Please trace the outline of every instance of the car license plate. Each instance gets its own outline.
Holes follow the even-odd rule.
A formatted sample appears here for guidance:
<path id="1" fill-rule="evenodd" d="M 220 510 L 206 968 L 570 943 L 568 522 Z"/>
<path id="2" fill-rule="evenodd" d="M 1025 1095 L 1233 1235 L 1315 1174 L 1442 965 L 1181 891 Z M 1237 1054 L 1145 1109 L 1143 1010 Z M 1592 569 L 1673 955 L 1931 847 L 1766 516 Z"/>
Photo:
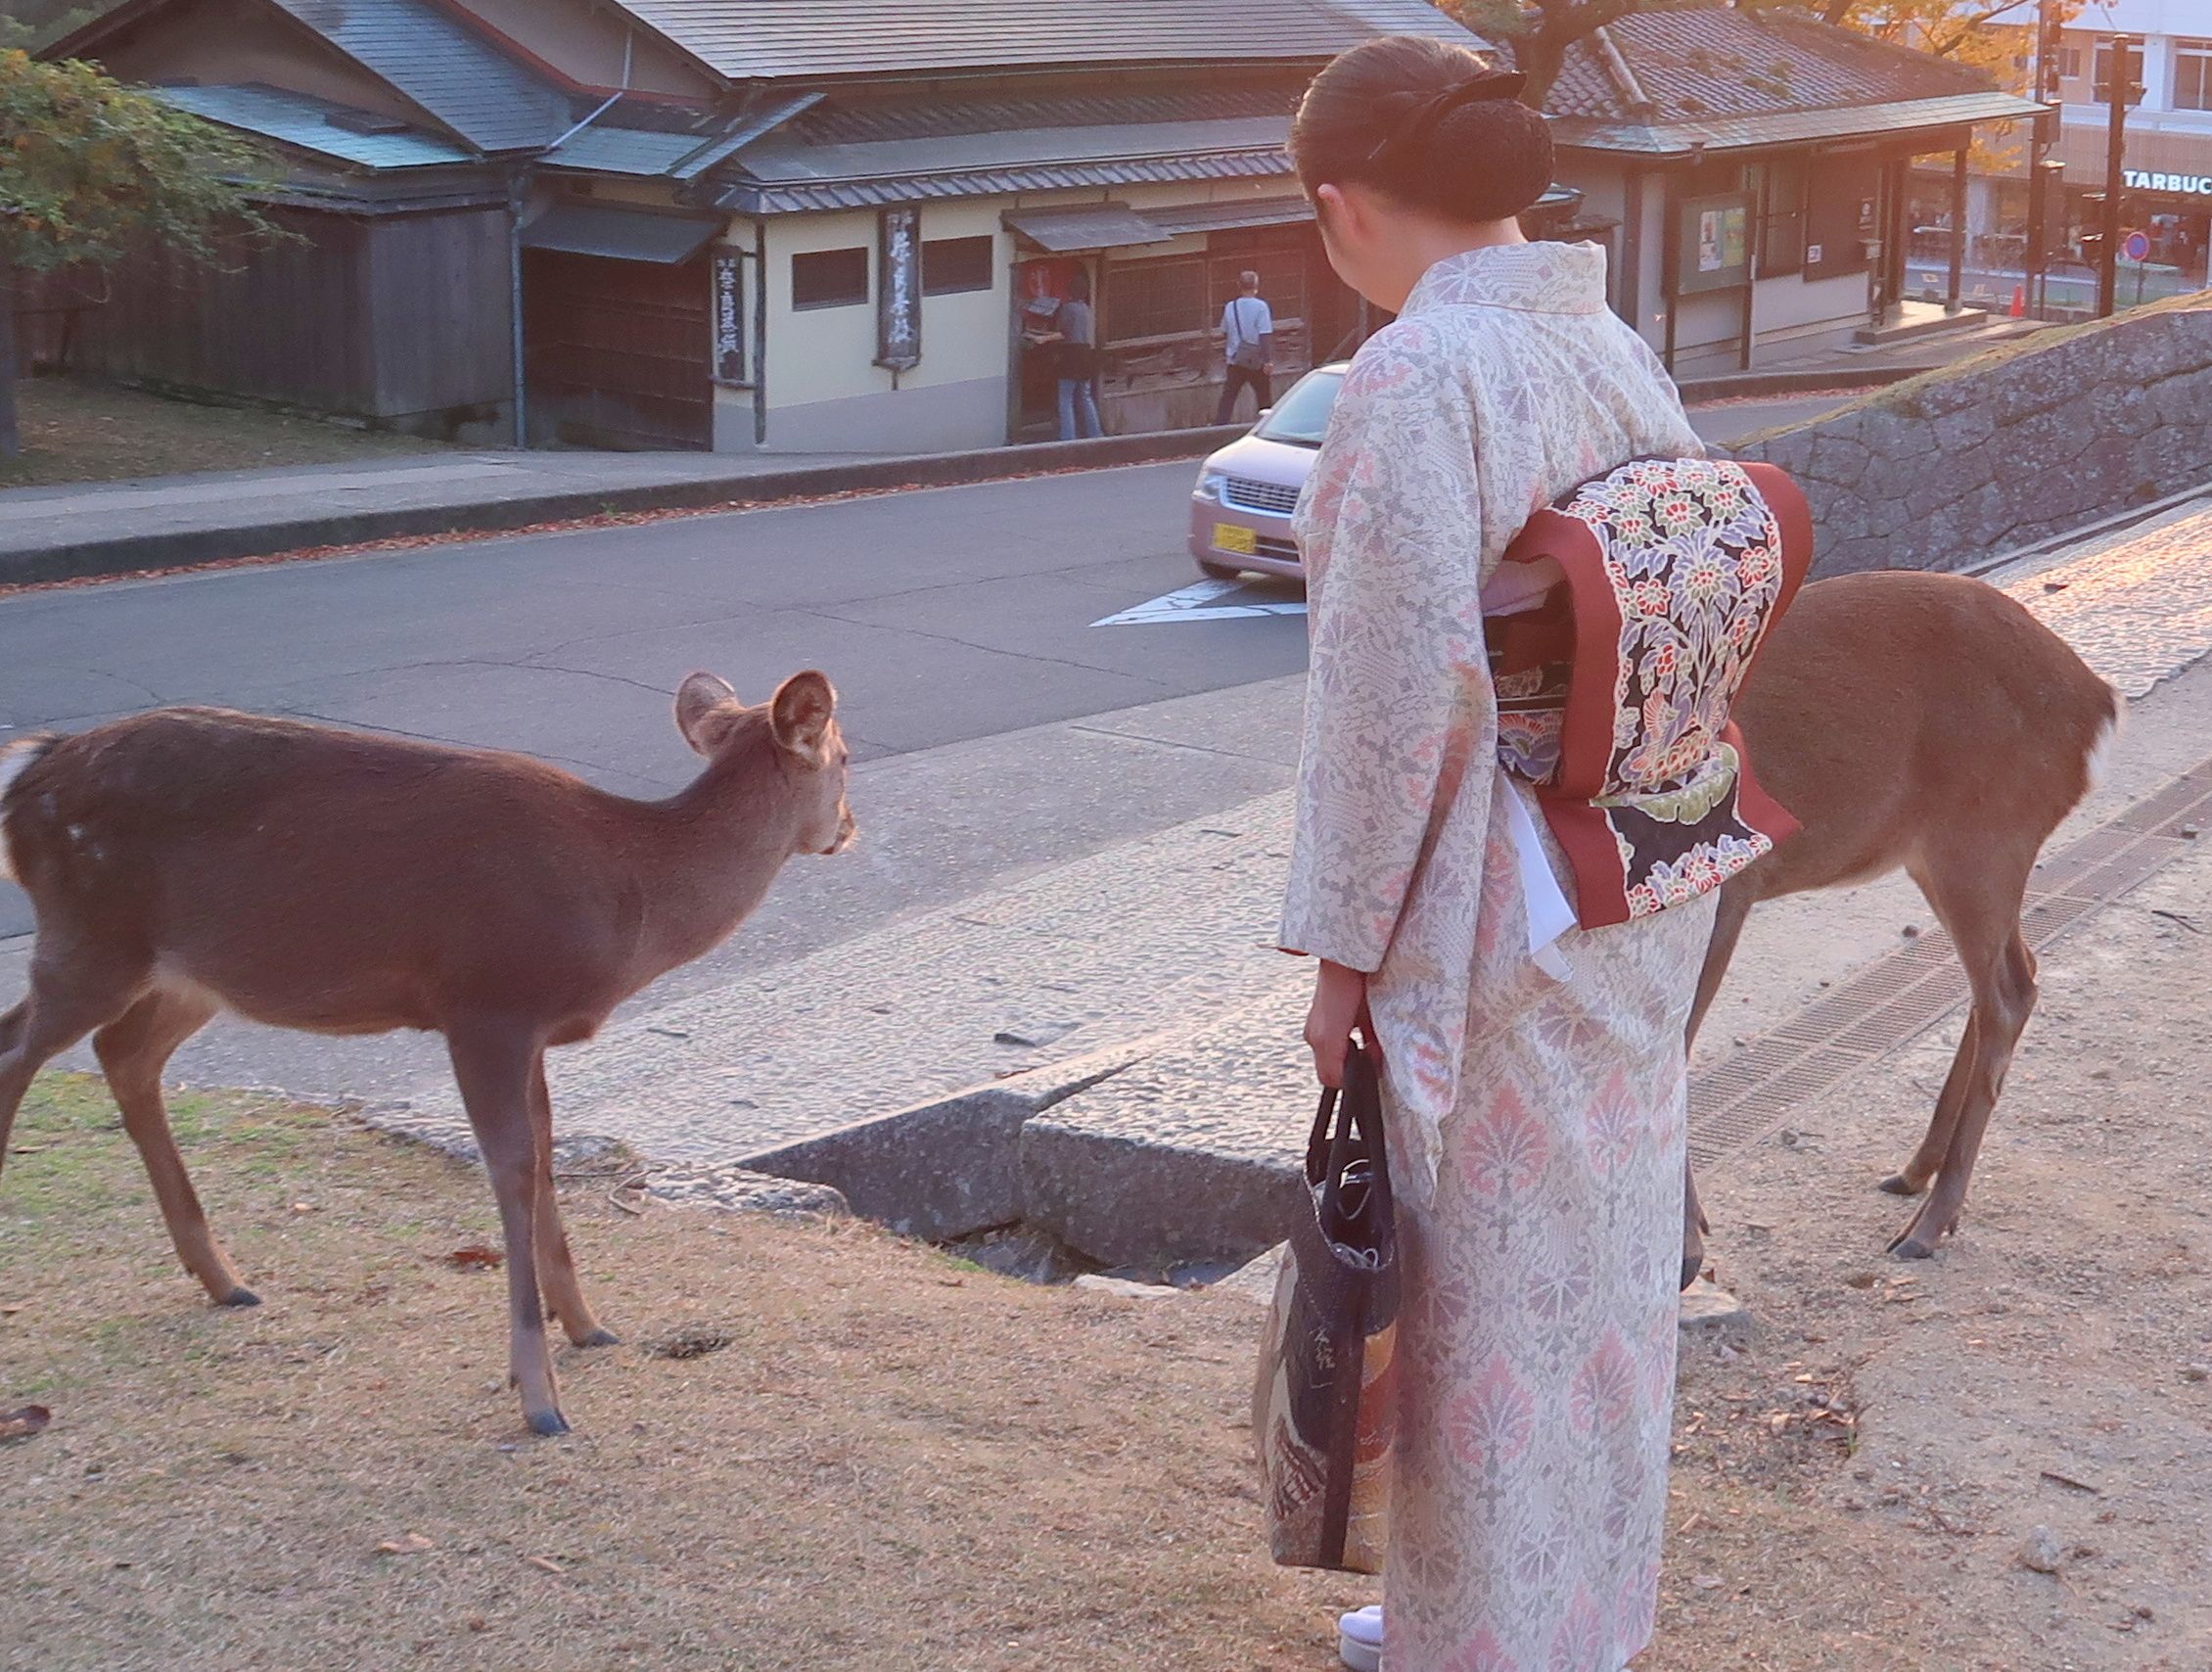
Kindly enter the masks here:
<path id="1" fill-rule="evenodd" d="M 1213 533 L 1213 542 L 1218 550 L 1245 556 L 1256 555 L 1258 548 L 1256 532 L 1244 527 L 1223 523 L 1216 523 Z"/>

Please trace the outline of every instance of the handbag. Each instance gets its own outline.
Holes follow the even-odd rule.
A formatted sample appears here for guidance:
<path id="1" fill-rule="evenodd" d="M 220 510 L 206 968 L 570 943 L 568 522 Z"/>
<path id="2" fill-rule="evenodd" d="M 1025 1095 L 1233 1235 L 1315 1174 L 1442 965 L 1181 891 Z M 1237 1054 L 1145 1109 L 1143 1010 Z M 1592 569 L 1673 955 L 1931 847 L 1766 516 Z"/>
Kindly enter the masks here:
<path id="1" fill-rule="evenodd" d="M 1371 1054 L 1358 1048 L 1349 1055 L 1344 1092 L 1325 1091 L 1312 1132 L 1305 1165 L 1308 1202 L 1289 1239 L 1263 1341 L 1254 1398 L 1254 1431 L 1262 1477 L 1262 1501 L 1272 1556 L 1278 1565 L 1379 1574 L 1388 1542 L 1391 1454 L 1396 1424 L 1394 1358 L 1399 1280 L 1392 1196 L 1382 1130 L 1378 1072 Z"/>

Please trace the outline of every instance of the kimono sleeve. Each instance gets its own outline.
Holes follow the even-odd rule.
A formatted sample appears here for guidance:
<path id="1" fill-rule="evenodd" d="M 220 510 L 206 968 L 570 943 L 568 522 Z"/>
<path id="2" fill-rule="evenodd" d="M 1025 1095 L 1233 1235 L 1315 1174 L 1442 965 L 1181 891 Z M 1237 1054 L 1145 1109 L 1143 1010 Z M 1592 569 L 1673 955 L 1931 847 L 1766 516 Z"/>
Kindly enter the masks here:
<path id="1" fill-rule="evenodd" d="M 1372 973 L 1385 959 L 1430 841 L 1448 809 L 1496 775 L 1468 780 L 1468 763 L 1495 732 L 1495 699 L 1485 650 L 1479 591 L 1484 532 L 1473 401 L 1430 333 L 1403 320 L 1362 348 L 1339 395 L 1301 526 L 1309 570 L 1311 663 L 1282 947 Z"/>

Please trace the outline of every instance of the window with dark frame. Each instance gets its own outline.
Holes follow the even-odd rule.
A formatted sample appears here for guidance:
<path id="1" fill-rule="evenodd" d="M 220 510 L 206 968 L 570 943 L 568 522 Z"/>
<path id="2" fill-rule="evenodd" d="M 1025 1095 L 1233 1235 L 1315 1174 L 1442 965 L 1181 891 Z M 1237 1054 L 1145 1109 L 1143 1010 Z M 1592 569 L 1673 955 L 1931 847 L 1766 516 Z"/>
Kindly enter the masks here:
<path id="1" fill-rule="evenodd" d="M 1188 334 L 1207 328 L 1208 273 L 1206 256 L 1191 255 L 1117 262 L 1109 268 L 1103 306 L 1103 342 L 1119 343 Z"/>
<path id="2" fill-rule="evenodd" d="M 2109 103 L 2113 47 L 2111 41 L 2100 41 L 2096 45 L 2093 63 L 2093 102 L 2102 104 Z M 2128 49 L 2125 69 L 2129 86 L 2127 101 L 2131 106 L 2141 102 L 2144 63 L 2143 45 L 2139 42 Z"/>
<path id="3" fill-rule="evenodd" d="M 923 295 L 932 296 L 990 291 L 995 287 L 995 239 L 987 235 L 923 241 L 922 252 Z"/>
<path id="4" fill-rule="evenodd" d="M 791 262 L 792 306 L 796 309 L 823 308 L 864 304 L 870 300 L 869 254 L 865 246 L 846 249 L 794 254 Z"/>
<path id="5" fill-rule="evenodd" d="M 2175 43 L 2176 54 L 2172 109 L 2185 111 L 2212 111 L 2212 40 L 2183 39 Z"/>

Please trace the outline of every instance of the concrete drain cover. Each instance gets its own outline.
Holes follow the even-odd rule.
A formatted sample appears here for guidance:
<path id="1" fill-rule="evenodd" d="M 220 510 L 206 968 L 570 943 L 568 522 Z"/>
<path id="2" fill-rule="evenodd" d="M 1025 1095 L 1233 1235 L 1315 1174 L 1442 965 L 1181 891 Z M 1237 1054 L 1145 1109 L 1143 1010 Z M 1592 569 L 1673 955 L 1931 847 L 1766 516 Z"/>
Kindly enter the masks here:
<path id="1" fill-rule="evenodd" d="M 1934 932 L 1869 965 L 1786 1022 L 1691 1079 L 1688 1146 L 1692 1161 L 1702 1169 L 1773 1136 L 1805 1104 L 1944 1019 L 1967 1001 L 1968 988 L 1948 937 Z M 2031 883 L 2023 915 L 2024 938 L 2039 953 L 2099 909 L 2140 885 L 2189 846 L 2189 835 L 2212 817 L 2212 758 L 2042 860 Z"/>

